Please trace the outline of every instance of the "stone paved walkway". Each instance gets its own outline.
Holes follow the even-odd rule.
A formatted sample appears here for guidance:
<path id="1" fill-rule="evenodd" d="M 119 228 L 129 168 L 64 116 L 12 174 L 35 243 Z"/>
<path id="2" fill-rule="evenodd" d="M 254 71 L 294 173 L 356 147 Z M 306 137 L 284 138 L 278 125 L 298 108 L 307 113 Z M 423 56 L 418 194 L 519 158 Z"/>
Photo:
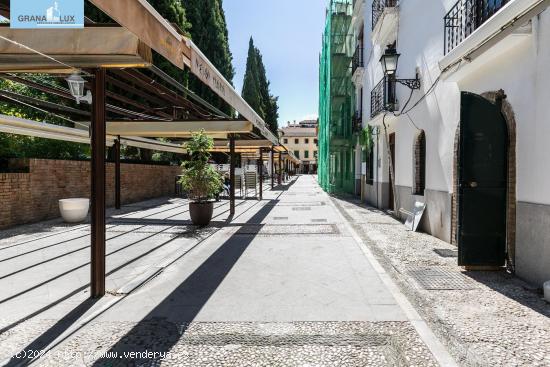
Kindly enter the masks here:
<path id="1" fill-rule="evenodd" d="M 37 362 L 44 365 L 147 366 L 167 365 L 188 366 L 415 366 L 455 365 L 448 354 L 403 297 L 377 262 L 368 256 L 357 237 L 316 183 L 314 176 L 301 176 L 296 180 L 265 193 L 263 201 L 248 200 L 239 202 L 236 216 L 228 223 L 224 203 L 220 203 L 213 225 L 200 230 L 189 226 L 185 203 L 181 199 L 145 203 L 111 218 L 108 233 L 108 288 L 111 293 L 98 301 L 87 300 L 88 250 L 84 249 L 89 233 L 88 225 L 64 228 L 56 221 L 1 234 L 0 261 L 10 266 L 1 269 L 0 281 L 7 291 L 0 303 L 0 364 L 15 365 Z M 43 350 L 42 358 L 34 358 Z"/>
<path id="2" fill-rule="evenodd" d="M 392 277 L 456 358 L 463 366 L 550 366 L 550 305 L 543 300 L 542 295 L 517 278 L 505 272 L 466 272 L 457 266 L 456 247 L 423 233 L 410 232 L 402 224 L 383 212 L 365 206 L 353 199 L 333 198 L 334 202 Z"/>

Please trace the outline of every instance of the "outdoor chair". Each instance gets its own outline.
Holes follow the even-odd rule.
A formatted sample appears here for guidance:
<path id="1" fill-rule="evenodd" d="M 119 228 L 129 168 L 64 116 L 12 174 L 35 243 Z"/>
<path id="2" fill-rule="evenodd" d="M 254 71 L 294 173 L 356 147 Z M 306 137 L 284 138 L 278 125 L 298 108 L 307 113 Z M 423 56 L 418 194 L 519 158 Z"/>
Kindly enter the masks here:
<path id="1" fill-rule="evenodd" d="M 243 176 L 239 174 L 238 176 L 236 173 L 235 178 L 235 188 L 236 196 L 245 197 L 243 194 L 243 189 L 244 183 Z M 237 192 L 241 193 L 239 194 L 241 195 L 237 195 Z"/>
<path id="2" fill-rule="evenodd" d="M 245 195 L 248 196 L 249 189 L 254 191 L 254 197 L 258 196 L 257 186 L 258 180 L 256 171 L 249 171 L 245 173 L 245 188 L 246 192 Z"/>

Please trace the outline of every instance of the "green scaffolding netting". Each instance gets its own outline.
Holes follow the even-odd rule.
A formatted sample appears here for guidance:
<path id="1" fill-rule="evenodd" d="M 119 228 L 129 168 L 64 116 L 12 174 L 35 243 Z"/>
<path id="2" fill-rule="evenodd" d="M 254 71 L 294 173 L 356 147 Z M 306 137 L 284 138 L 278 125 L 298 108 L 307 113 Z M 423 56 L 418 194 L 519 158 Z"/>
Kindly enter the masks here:
<path id="1" fill-rule="evenodd" d="M 319 154 L 318 179 L 322 188 L 329 193 L 344 192 L 354 193 L 355 189 L 355 147 L 356 137 L 352 130 L 352 123 L 354 108 L 354 91 L 352 80 L 351 62 L 353 55 L 353 35 L 350 29 L 353 7 L 353 0 L 330 0 L 327 10 L 327 15 L 323 39 L 322 52 L 320 57 L 319 86 Z"/>

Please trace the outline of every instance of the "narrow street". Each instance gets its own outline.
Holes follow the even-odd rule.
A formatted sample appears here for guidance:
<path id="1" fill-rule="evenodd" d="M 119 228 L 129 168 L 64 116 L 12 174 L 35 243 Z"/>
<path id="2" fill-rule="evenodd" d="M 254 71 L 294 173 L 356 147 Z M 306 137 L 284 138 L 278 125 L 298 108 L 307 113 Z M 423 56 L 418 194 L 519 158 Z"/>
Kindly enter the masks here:
<path id="1" fill-rule="evenodd" d="M 229 0 L 0 0 L 0 323 L 0 366 L 195 367 L 550 367 L 550 143 L 548 101 L 550 97 L 550 0 L 438 0 L 430 2 L 393 0 L 257 1 Z"/>
<path id="2" fill-rule="evenodd" d="M 212 226 L 197 232 L 206 232 L 191 246 L 176 235 L 171 250 L 150 258 L 133 272 L 125 271 L 126 278 L 108 281 L 109 295 L 98 301 L 81 299 L 60 302 L 46 312 L 40 312 L 26 321 L 9 325 L 0 342 L 9 349 L 3 351 L 2 359 L 23 350 L 51 350 L 39 361 L 47 366 L 78 364 L 105 366 L 121 365 L 236 366 L 331 366 L 455 365 L 452 360 L 377 261 L 333 205 L 329 196 L 320 189 L 313 176 L 301 176 L 264 194 L 264 201 L 243 201 L 230 224 L 225 224 L 225 213 L 214 219 Z M 186 213 L 173 213 L 175 217 L 156 220 L 150 218 L 118 219 L 127 225 L 144 226 L 140 231 L 153 230 L 186 222 Z M 77 254 L 67 255 L 64 263 L 78 263 Z M 144 242 L 152 247 L 159 239 L 154 234 Z M 14 358 L 7 365 L 16 365 L 22 361 Z M 170 231 L 175 235 L 182 228 L 174 227 Z M 159 268 L 152 280 L 150 271 Z"/>

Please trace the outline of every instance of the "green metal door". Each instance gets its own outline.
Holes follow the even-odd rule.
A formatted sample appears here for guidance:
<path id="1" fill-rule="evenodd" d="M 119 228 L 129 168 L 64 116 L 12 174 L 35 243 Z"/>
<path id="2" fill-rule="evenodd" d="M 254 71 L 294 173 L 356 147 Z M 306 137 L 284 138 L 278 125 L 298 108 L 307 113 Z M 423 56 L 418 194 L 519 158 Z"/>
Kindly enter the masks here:
<path id="1" fill-rule="evenodd" d="M 501 102 L 493 103 L 478 95 L 470 93 L 462 92 L 461 99 L 460 140 L 459 151 L 458 226 L 457 232 L 459 249 L 458 263 L 462 266 L 505 266 L 506 246 L 506 233 L 507 161 L 508 135 L 506 122 L 501 112 Z"/>

